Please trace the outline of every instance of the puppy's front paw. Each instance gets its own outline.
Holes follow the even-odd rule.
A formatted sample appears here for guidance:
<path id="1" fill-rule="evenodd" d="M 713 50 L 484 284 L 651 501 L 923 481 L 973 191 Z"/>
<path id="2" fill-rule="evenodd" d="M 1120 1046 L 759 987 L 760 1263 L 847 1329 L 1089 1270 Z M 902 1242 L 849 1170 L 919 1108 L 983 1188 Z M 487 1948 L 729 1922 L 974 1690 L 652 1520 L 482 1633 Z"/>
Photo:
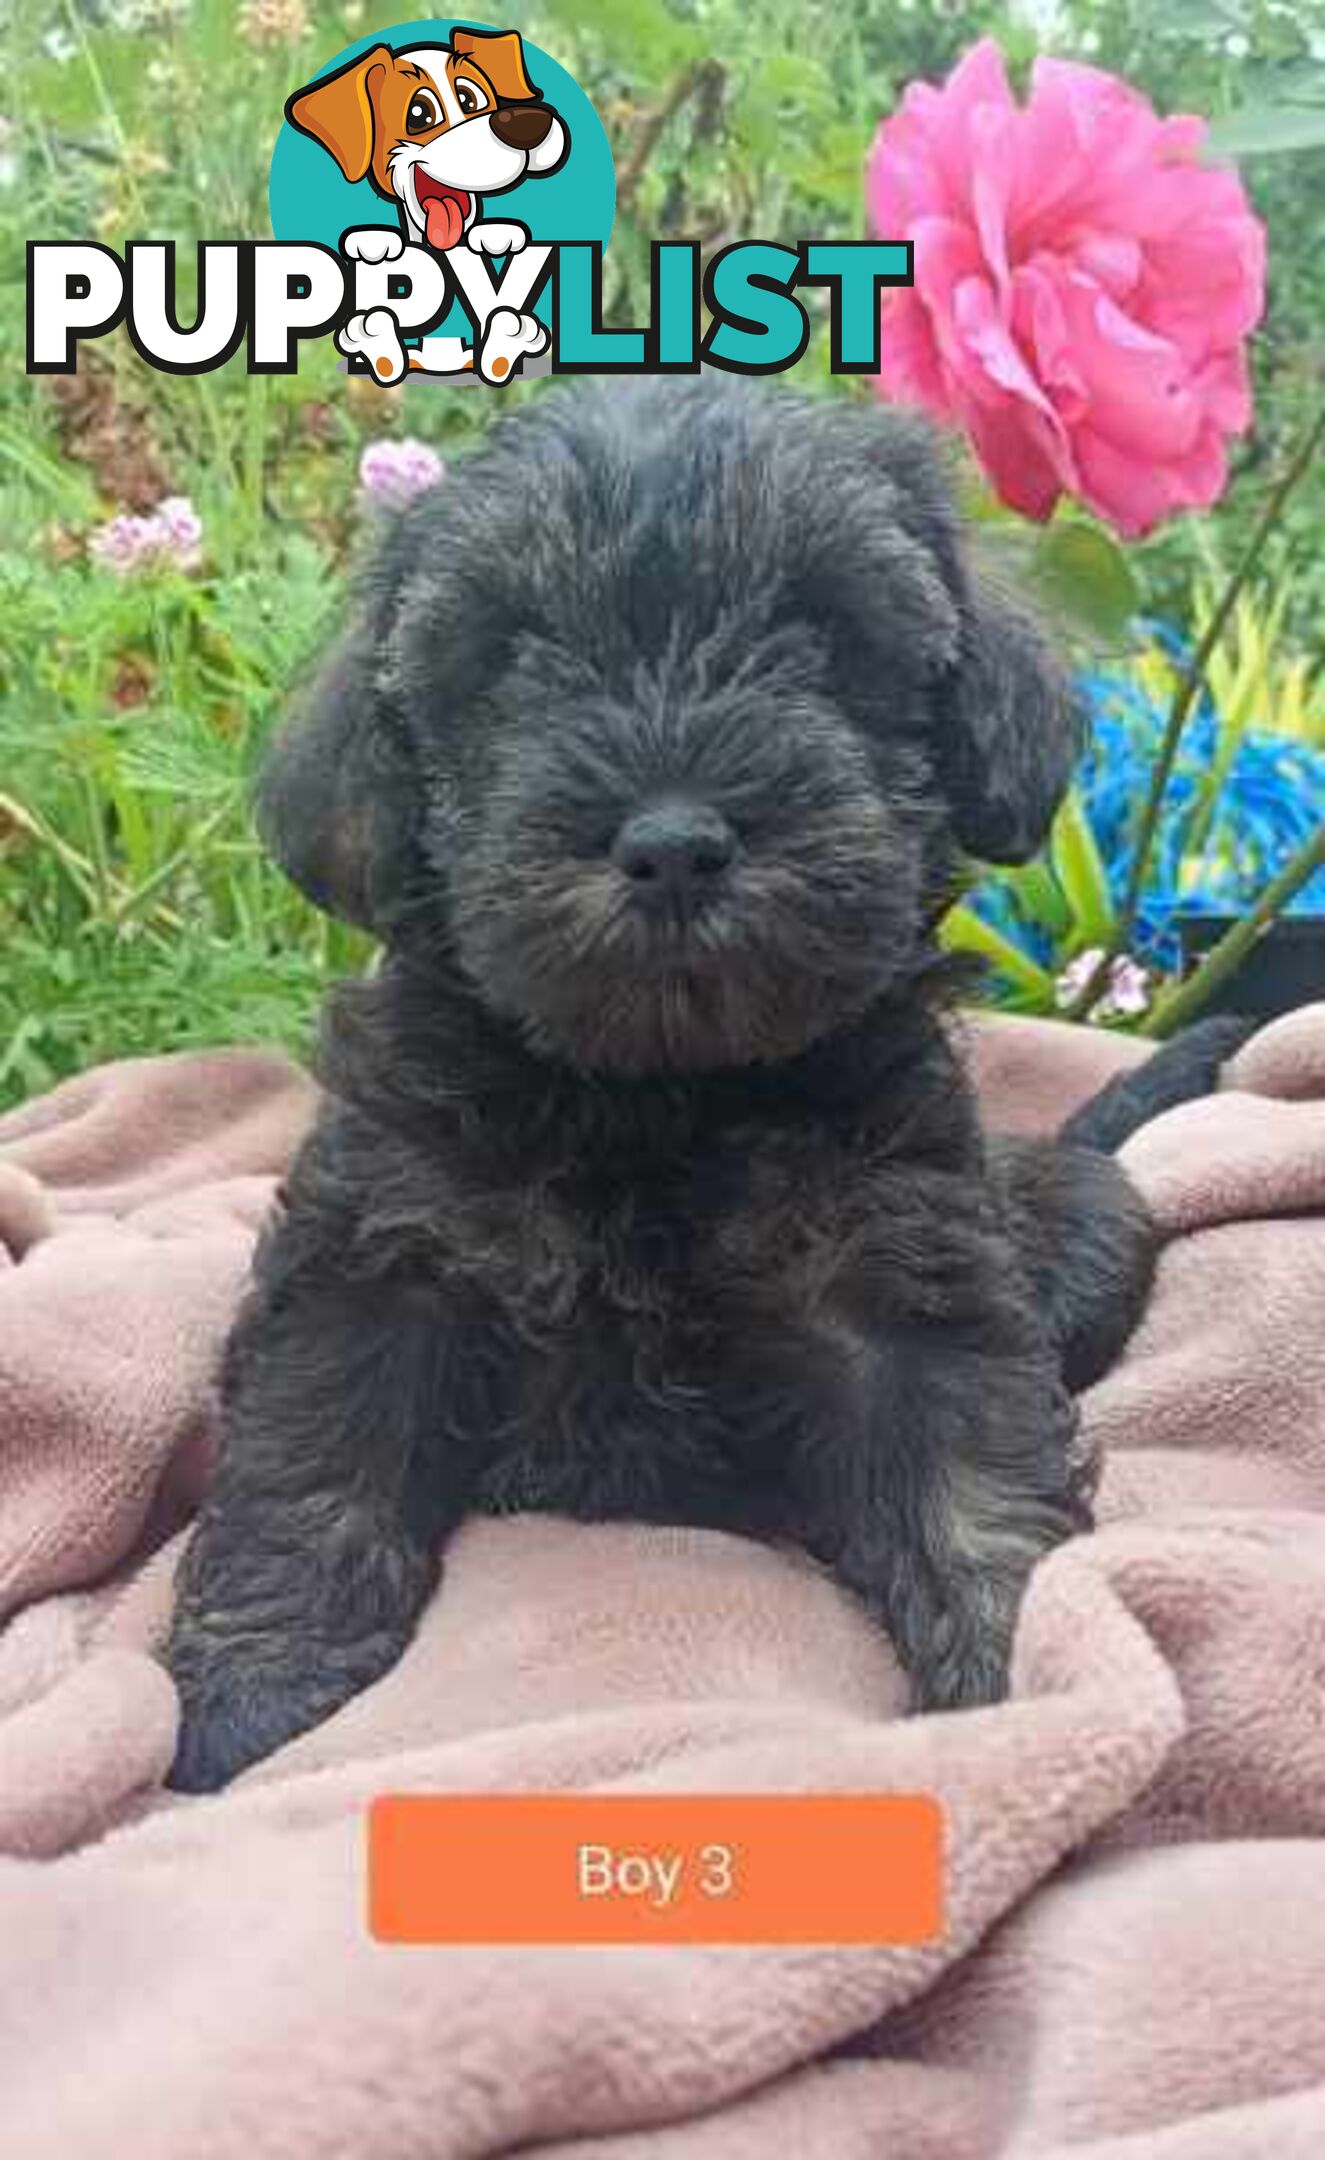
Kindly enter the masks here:
<path id="1" fill-rule="evenodd" d="M 485 220 L 470 227 L 465 241 L 472 251 L 492 256 L 520 252 L 529 242 L 528 228 L 514 221 Z"/>
<path id="2" fill-rule="evenodd" d="M 349 259 L 375 264 L 397 260 L 403 253 L 405 242 L 398 228 L 370 227 L 347 232 L 342 239 L 342 250 Z"/>
<path id="3" fill-rule="evenodd" d="M 167 1783 L 176 1791 L 195 1793 L 214 1792 L 303 1732 L 324 1721 L 365 1683 L 352 1671 L 323 1659 L 314 1643 L 243 1637 L 232 1643 L 216 1639 L 195 1623 L 178 1627 L 165 1656 L 180 1699 L 180 1724 L 174 1761 Z"/>
<path id="4" fill-rule="evenodd" d="M 181 1793 L 202 1794 L 219 1791 L 249 1766 L 274 1752 L 308 1721 L 289 1704 L 280 1702 L 236 1678 L 215 1677 L 204 1687 L 180 1687 L 181 1717 L 174 1760 L 166 1782 L 170 1788 Z"/>
<path id="5" fill-rule="evenodd" d="M 1231 1016 L 1218 1016 L 1199 1021 L 1161 1045 L 1142 1065 L 1122 1073 L 1076 1111 L 1060 1128 L 1059 1139 L 1068 1143 L 1107 1152 L 1117 1151 L 1133 1134 L 1170 1109 L 1217 1092 L 1224 1066 L 1260 1028 L 1260 1020 Z"/>
<path id="6" fill-rule="evenodd" d="M 1000 1702 L 1007 1694 L 1012 1641 L 997 1631 L 980 1638 L 948 1628 L 939 1620 L 925 1654 L 914 1662 L 912 1672 L 913 1708 L 919 1712 L 981 1707 Z"/>

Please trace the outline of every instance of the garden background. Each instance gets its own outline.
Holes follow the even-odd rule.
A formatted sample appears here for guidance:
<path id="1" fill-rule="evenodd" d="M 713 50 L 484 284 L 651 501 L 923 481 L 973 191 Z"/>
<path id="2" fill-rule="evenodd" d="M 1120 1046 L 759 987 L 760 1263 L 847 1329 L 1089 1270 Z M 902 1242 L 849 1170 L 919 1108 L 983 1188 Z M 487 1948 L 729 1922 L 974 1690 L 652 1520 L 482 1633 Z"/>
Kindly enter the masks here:
<path id="1" fill-rule="evenodd" d="M 27 238 L 175 238 L 186 262 L 198 238 L 266 237 L 266 165 L 285 96 L 380 18 L 357 0 L 23 0 L 4 9 L 0 141 L 0 266 L 5 326 L 0 432 L 0 1104 L 108 1057 L 212 1041 L 267 1040 L 305 1049 L 324 980 L 366 962 L 365 941 L 311 912 L 261 857 L 247 815 L 247 782 L 288 687 L 335 623 L 346 575 L 389 490 L 462 458 L 507 399 L 546 394 L 538 383 L 495 394 L 422 383 L 391 391 L 340 376 L 330 342 L 303 349 L 297 376 L 248 377 L 241 357 L 213 375 L 179 379 L 147 370 L 120 333 L 85 353 L 75 377 L 23 375 L 23 247 Z M 1230 484 L 1215 510 L 1179 518 L 1127 549 L 1069 503 L 1042 529 L 998 515 L 972 464 L 968 499 L 989 540 L 1059 607 L 1096 719 L 1095 745 L 1045 860 L 979 887 L 948 928 L 994 961 L 990 993 L 1023 1009 L 1088 1011 L 1109 1024 L 1151 1024 L 1176 959 L 1175 911 L 1204 902 L 1236 915 L 1319 835 L 1325 812 L 1325 458 L 1301 458 L 1325 384 L 1325 0 L 1079 0 L 1010 10 L 928 0 L 549 0 L 499 14 L 566 64 L 596 102 L 617 156 L 618 219 L 607 261 L 607 322 L 645 320 L 649 240 L 697 236 L 708 253 L 735 238 L 859 237 L 865 230 L 864 163 L 880 122 L 915 78 L 939 79 L 984 34 L 998 39 L 1019 88 L 1038 50 L 1114 69 L 1165 110 L 1210 115 L 1268 229 L 1268 312 L 1253 345 L 1256 424 L 1232 449 Z M 1251 546 L 1255 554 L 1191 707 L 1134 920 L 1119 921 L 1156 750 L 1221 592 Z M 871 397 L 870 384 L 829 377 L 822 323 L 794 380 L 829 395 Z M 155 517 L 165 538 L 154 557 L 118 519 Z M 1325 907 L 1320 876 L 1299 882 L 1294 905 Z M 1294 491 L 1267 524 L 1262 509 L 1286 470 Z M 1128 962 L 1111 976 L 1091 958 L 1117 946 Z"/>

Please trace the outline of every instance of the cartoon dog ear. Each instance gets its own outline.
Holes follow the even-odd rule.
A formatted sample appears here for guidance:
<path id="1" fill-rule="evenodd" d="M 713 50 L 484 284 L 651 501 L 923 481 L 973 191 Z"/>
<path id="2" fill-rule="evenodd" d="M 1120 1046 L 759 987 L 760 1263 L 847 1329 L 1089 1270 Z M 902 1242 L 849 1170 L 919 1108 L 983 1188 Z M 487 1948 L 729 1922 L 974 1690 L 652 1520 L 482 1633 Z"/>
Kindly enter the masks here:
<path id="1" fill-rule="evenodd" d="M 321 144 L 335 160 L 347 180 L 357 183 L 368 173 L 374 145 L 375 115 L 373 92 L 378 81 L 395 63 L 394 54 L 381 44 L 330 75 L 322 78 L 290 96 L 285 109 L 289 123 Z"/>
<path id="2" fill-rule="evenodd" d="M 258 782 L 255 805 L 259 832 L 286 874 L 322 910 L 382 933 L 408 891 L 416 862 L 421 790 L 404 732 L 381 687 L 381 628 L 364 621 L 350 630 L 268 752 Z"/>
<path id="3" fill-rule="evenodd" d="M 935 773 L 950 805 L 955 836 L 965 852 L 987 862 L 1013 864 L 1028 861 L 1045 840 L 1086 739 L 1085 715 L 1046 637 L 1024 609 L 979 575 L 967 575 L 961 601 L 962 626 L 958 658 L 939 688 L 938 732 L 934 748 Z"/>
<path id="4" fill-rule="evenodd" d="M 521 36 L 515 32 L 492 33 L 458 28 L 451 36 L 451 49 L 459 57 L 472 57 L 491 83 L 499 104 L 538 100 L 540 94 L 530 81 L 525 68 Z"/>

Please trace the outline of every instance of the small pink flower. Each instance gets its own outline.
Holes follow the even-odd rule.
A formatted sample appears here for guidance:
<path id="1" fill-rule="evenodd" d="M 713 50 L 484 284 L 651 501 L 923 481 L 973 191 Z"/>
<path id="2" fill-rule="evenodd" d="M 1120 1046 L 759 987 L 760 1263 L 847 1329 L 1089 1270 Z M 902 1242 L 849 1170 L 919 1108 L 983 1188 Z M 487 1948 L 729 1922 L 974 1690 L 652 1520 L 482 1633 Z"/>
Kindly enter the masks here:
<path id="1" fill-rule="evenodd" d="M 202 524 L 188 497 L 170 497 L 161 502 L 155 514 L 163 529 L 165 542 L 178 567 L 189 569 L 196 567 L 201 559 Z"/>
<path id="2" fill-rule="evenodd" d="M 121 575 L 127 574 L 139 566 L 148 549 L 151 520 L 125 514 L 115 517 L 99 528 L 90 536 L 87 544 L 89 556 L 102 567 Z"/>
<path id="3" fill-rule="evenodd" d="M 1070 961 L 1055 980 L 1055 1002 L 1061 1010 L 1073 1004 L 1084 989 L 1103 957 L 1102 948 L 1093 947 L 1084 950 Z"/>
<path id="4" fill-rule="evenodd" d="M 184 572 L 198 568 L 202 559 L 202 525 L 188 497 L 172 497 L 165 499 L 147 516 L 120 514 L 96 530 L 88 540 L 88 556 L 101 567 L 121 576 L 153 569 L 173 568 Z"/>
<path id="5" fill-rule="evenodd" d="M 982 39 L 938 88 L 914 83 L 879 130 L 866 171 L 870 221 L 881 237 L 913 241 L 915 284 L 886 298 L 878 389 L 963 427 L 1002 500 L 1026 515 L 1044 521 L 1062 494 L 1073 495 L 1127 536 L 1140 536 L 1177 511 L 1212 505 L 1227 483 L 1226 443 L 1252 419 L 1245 343 L 1264 309 L 1265 237 L 1235 171 L 1197 162 L 1206 123 L 1189 115 L 1162 119 L 1136 90 L 1104 71 L 1046 57 L 1035 60 L 1027 104 L 1013 100 L 998 47 Z"/>
<path id="6" fill-rule="evenodd" d="M 428 445 L 412 438 L 404 438 L 398 442 L 388 439 L 377 440 L 366 447 L 360 459 L 359 478 L 364 497 L 388 507 L 398 507 L 422 492 L 440 483 L 445 475 L 445 464 Z"/>
<path id="7" fill-rule="evenodd" d="M 1149 975 L 1146 969 L 1128 955 L 1119 955 L 1111 962 L 1105 986 L 1091 1009 L 1090 1017 L 1095 1020 L 1135 1017 L 1146 1011 L 1150 1003 Z M 1055 980 L 1055 1000 L 1060 1010 L 1074 1005 L 1094 975 L 1103 957 L 1102 948 L 1092 947 L 1075 956 Z"/>
<path id="8" fill-rule="evenodd" d="M 245 0 L 235 17 L 240 34 L 252 47 L 259 48 L 296 44 L 310 33 L 310 22 L 303 0 Z"/>
<path id="9" fill-rule="evenodd" d="M 1110 1010 L 1120 1016 L 1135 1017 L 1145 1012 L 1149 1005 L 1149 978 L 1146 970 L 1128 956 L 1121 956 L 1113 962 L 1105 1002 Z"/>

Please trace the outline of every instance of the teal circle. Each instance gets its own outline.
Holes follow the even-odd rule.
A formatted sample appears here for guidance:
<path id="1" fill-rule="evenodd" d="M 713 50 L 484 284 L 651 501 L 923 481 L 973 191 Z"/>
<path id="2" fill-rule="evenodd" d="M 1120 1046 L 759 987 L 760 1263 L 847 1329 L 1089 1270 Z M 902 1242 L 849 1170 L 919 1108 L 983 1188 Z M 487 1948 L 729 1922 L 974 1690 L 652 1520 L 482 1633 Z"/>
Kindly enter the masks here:
<path id="1" fill-rule="evenodd" d="M 523 222 L 536 242 L 609 241 L 615 213 L 616 181 L 610 145 L 593 103 L 568 72 L 539 46 L 522 39 L 529 77 L 566 125 L 571 145 L 561 169 L 545 177 L 529 176 L 513 188 L 480 200 L 487 215 Z M 400 217 L 367 181 L 349 183 L 326 150 L 284 119 L 273 150 L 268 187 L 272 233 L 278 241 L 319 243 L 334 250 L 350 227 L 400 227 Z M 346 46 L 308 79 L 316 82 L 380 43 L 398 49 L 422 45 L 446 46 L 455 28 L 492 29 L 469 18 L 431 18 L 378 29 Z M 439 328 L 457 332 L 469 321 L 456 305 Z M 551 297 L 547 287 L 534 312 L 550 321 Z"/>

